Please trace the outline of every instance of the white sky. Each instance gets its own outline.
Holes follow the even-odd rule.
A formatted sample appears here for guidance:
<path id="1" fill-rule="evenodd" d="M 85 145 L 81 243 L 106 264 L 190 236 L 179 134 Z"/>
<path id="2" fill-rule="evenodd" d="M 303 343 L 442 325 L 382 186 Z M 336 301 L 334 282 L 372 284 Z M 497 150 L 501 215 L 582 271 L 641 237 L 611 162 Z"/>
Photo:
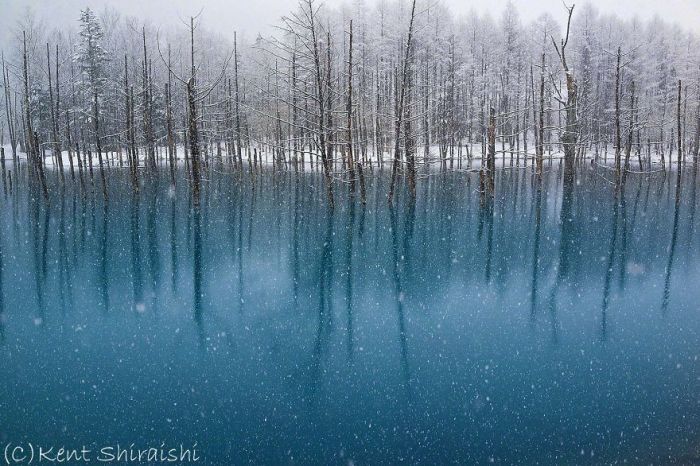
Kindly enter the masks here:
<path id="1" fill-rule="evenodd" d="M 76 22 L 81 8 L 89 6 L 99 12 L 106 5 L 110 5 L 125 14 L 149 19 L 153 24 L 170 24 L 179 22 L 178 17 L 187 17 L 204 7 L 203 19 L 206 27 L 223 32 L 237 30 L 251 39 L 259 32 L 269 33 L 273 24 L 296 5 L 296 0 L 0 0 L 0 47 L 5 47 L 10 36 L 9 31 L 28 6 L 34 9 L 49 27 L 54 22 L 63 25 L 69 22 Z M 700 0 L 579 0 L 580 5 L 587 2 L 594 4 L 601 13 L 615 13 L 624 19 L 636 15 L 644 20 L 656 14 L 670 22 L 676 22 L 685 28 L 696 33 L 700 32 Z M 565 15 L 561 0 L 512 0 L 524 21 L 532 20 L 544 12 L 551 12 L 555 17 Z M 457 15 L 464 15 L 472 9 L 481 12 L 491 11 L 492 16 L 499 17 L 508 0 L 441 0 Z M 326 5 L 341 5 L 345 0 L 324 0 Z M 369 6 L 377 0 L 364 0 Z"/>

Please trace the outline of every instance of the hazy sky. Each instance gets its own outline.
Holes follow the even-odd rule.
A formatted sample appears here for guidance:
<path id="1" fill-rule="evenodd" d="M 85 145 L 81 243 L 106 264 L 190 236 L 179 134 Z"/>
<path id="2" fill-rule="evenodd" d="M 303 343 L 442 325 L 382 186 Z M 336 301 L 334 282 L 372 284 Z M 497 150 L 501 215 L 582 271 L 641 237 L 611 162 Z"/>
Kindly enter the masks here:
<path id="1" fill-rule="evenodd" d="M 99 11 L 106 5 L 111 5 L 125 14 L 146 18 L 157 24 L 179 22 L 178 17 L 186 17 L 197 12 L 204 6 L 203 19 L 207 27 L 223 32 L 237 30 L 250 37 L 260 31 L 264 33 L 272 31 L 270 25 L 276 23 L 279 17 L 289 12 L 296 4 L 296 0 L 0 0 L 0 47 L 7 43 L 8 31 L 29 5 L 48 23 L 55 20 L 62 24 L 77 20 L 80 9 L 87 5 Z M 580 5 L 587 2 L 596 5 L 601 13 L 615 13 L 622 17 L 638 16 L 643 19 L 657 14 L 670 22 L 677 22 L 693 32 L 700 32 L 700 0 L 579 0 Z M 561 0 L 513 0 L 523 20 L 528 21 L 547 11 L 562 17 L 565 13 Z M 480 12 L 491 11 L 494 17 L 499 17 L 508 0 L 441 0 L 457 15 L 467 14 L 472 8 Z M 345 0 L 325 0 L 325 5 L 341 5 Z M 377 0 L 364 0 L 369 6 Z"/>

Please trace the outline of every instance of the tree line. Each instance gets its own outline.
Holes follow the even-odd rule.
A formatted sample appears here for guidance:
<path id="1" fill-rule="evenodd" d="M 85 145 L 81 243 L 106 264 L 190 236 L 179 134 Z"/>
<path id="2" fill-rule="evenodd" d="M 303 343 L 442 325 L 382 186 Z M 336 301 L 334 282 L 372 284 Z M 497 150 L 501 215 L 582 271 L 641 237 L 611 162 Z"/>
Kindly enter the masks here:
<path id="1" fill-rule="evenodd" d="M 109 170 L 128 169 L 135 190 L 139 190 L 139 178 L 167 166 L 175 184 L 178 162 L 183 162 L 195 195 L 206 172 L 222 165 L 255 178 L 262 169 L 322 171 L 329 204 L 333 205 L 334 189 L 347 189 L 365 199 L 365 175 L 386 170 L 390 178 L 388 200 L 394 200 L 397 183 L 403 179 L 414 196 L 417 180 L 433 166 L 443 170 L 472 170 L 481 172 L 480 192 L 492 194 L 497 167 L 528 167 L 541 175 L 544 161 L 563 157 L 568 181 L 573 180 L 575 165 L 587 161 L 613 170 L 618 183 L 624 183 L 627 173 L 696 166 L 700 143 L 700 53 L 695 35 L 657 17 L 647 21 L 603 15 L 590 5 L 564 7 L 525 24 L 511 3 L 497 19 L 472 13 L 457 20 L 442 3 L 423 0 L 347 4 L 335 9 L 314 0 L 301 0 L 289 14 L 281 18 L 273 35 L 244 41 L 233 31 L 207 31 L 201 14 L 187 19 L 181 26 L 165 28 L 106 9 L 99 14 L 87 8 L 79 13 L 74 24 L 48 29 L 31 12 L 18 20 L 14 42 L 2 54 L 2 118 L 0 123 L 3 175 L 6 158 L 24 159 L 45 197 L 49 197 L 45 171 L 49 162 L 65 177 L 81 184 L 99 183 L 106 198 Z"/>

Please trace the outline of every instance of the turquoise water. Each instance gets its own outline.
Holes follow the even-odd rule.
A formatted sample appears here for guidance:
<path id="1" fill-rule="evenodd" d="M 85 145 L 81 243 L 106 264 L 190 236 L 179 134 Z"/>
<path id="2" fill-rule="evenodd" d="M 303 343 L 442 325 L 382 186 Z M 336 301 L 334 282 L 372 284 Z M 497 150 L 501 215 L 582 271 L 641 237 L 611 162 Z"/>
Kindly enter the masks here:
<path id="1" fill-rule="evenodd" d="M 0 442 L 93 449 L 105 447 L 195 447 L 201 464 L 384 464 L 405 463 L 597 464 L 606 462 L 681 463 L 700 457 L 700 265 L 696 179 L 686 174 L 677 200 L 675 175 L 630 175 L 623 197 L 616 202 L 609 173 L 583 169 L 574 188 L 563 191 L 559 166 L 549 168 L 539 190 L 529 170 L 500 171 L 494 203 L 480 203 L 476 174 L 435 173 L 420 179 L 415 205 L 401 192 L 393 210 L 386 205 L 387 176 L 370 174 L 366 207 L 339 194 L 334 212 L 327 210 L 319 175 L 266 172 L 252 179 L 212 170 L 196 207 L 184 181 L 171 190 L 166 172 L 157 180 L 144 180 L 138 195 L 133 195 L 127 173 L 109 173 L 109 202 L 103 202 L 98 178 L 84 196 L 78 187 L 54 188 L 48 206 L 20 181 L 1 193 Z"/>

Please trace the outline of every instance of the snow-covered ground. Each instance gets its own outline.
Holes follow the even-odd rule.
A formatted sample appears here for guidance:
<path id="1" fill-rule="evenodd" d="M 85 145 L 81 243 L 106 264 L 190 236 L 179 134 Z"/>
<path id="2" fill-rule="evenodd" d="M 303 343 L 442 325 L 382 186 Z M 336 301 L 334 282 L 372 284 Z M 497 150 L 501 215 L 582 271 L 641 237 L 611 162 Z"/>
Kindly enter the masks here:
<path id="1" fill-rule="evenodd" d="M 471 162 L 467 156 L 466 144 L 462 146 L 461 161 L 456 148 L 452 160 L 449 151 L 445 159 L 448 169 L 457 170 L 480 169 L 482 157 L 482 148 L 480 142 L 469 145 L 469 151 L 472 155 Z M 514 165 L 522 167 L 534 163 L 534 149 L 528 150 L 526 162 L 524 153 L 511 152 L 507 147 L 504 153 L 498 144 L 496 156 L 496 167 L 509 168 Z M 418 166 L 441 166 L 440 151 L 438 146 L 432 146 L 429 156 L 425 158 L 423 146 L 418 148 L 416 158 Z M 606 153 L 601 150 L 596 161 L 595 153 L 590 151 L 586 153 L 586 160 L 594 164 L 611 166 L 614 162 L 614 148 L 610 145 Z M 102 161 L 112 168 L 119 168 L 120 153 L 110 152 L 104 152 Z M 258 162 L 267 165 L 272 165 L 274 155 L 268 150 L 262 151 L 258 149 Z M 563 159 L 563 152 L 556 149 L 551 152 L 545 152 L 544 161 Z M 661 156 L 652 151 L 650 159 L 653 170 L 661 169 Z M 52 168 L 57 164 L 49 149 L 45 153 L 45 166 Z M 630 170 L 635 171 L 639 170 L 638 156 L 634 152 L 630 157 Z M 11 148 L 7 143 L 4 147 L 6 165 L 11 165 L 13 161 Z M 184 146 L 177 146 L 176 158 L 179 163 L 184 163 L 185 158 Z M 677 161 L 677 153 L 665 154 L 665 164 L 675 165 Z M 63 150 L 62 157 L 64 170 L 70 170 L 69 152 Z M 314 166 L 319 159 L 318 156 L 306 152 L 304 156 L 305 166 L 311 167 L 311 157 L 315 157 Z M 366 157 L 367 163 L 374 165 L 379 164 L 379 159 L 375 154 L 369 153 Z M 159 160 L 167 162 L 167 150 L 161 146 L 157 151 Z M 334 157 L 338 168 L 342 163 L 342 153 L 339 148 Z M 392 155 L 384 151 L 382 158 L 385 165 L 392 162 Z M 215 148 L 208 154 L 203 150 L 202 157 L 211 157 L 214 161 L 217 157 Z M 93 167 L 97 167 L 99 163 L 98 156 L 93 153 L 92 158 Z M 20 161 L 26 161 L 26 153 L 18 151 L 18 157 Z M 224 161 L 230 160 L 231 156 L 223 149 L 222 156 Z M 648 161 L 646 154 L 642 154 L 642 161 L 646 168 Z M 294 154 L 288 152 L 287 157 L 288 162 L 293 160 Z M 122 151 L 121 156 L 126 168 L 126 153 Z M 248 156 L 244 150 L 243 155 L 244 163 L 248 163 Z M 140 153 L 140 166 L 144 165 L 144 155 Z M 77 170 L 77 158 L 73 152 L 73 162 Z M 355 159 L 361 161 L 362 155 L 355 152 Z M 686 156 L 686 161 L 692 164 L 692 156 Z M 84 163 L 86 154 L 81 154 Z M 301 155 L 296 157 L 300 161 Z M 534 148 L 534 144 L 528 147 Z"/>

